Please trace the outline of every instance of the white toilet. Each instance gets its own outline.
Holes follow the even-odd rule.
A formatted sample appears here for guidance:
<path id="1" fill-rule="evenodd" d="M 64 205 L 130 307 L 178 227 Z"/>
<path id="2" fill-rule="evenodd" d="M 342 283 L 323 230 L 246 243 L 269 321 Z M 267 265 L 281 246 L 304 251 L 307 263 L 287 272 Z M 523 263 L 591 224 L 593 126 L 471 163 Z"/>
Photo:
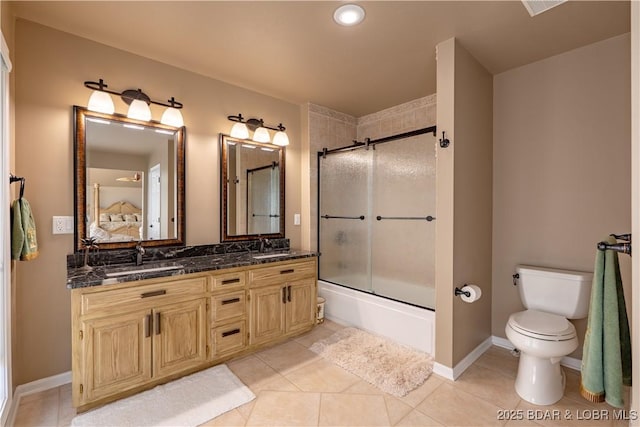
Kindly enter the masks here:
<path id="1" fill-rule="evenodd" d="M 539 405 L 550 405 L 561 399 L 564 393 L 565 381 L 564 374 L 560 366 L 561 359 L 575 350 L 579 346 L 575 328 L 567 319 L 580 319 L 588 316 L 592 278 L 592 273 L 521 265 L 516 268 L 519 279 L 517 285 L 522 302 L 527 310 L 515 313 L 510 316 L 505 329 L 507 337 L 520 352 L 519 366 L 515 386 L 516 392 L 526 401 Z"/>

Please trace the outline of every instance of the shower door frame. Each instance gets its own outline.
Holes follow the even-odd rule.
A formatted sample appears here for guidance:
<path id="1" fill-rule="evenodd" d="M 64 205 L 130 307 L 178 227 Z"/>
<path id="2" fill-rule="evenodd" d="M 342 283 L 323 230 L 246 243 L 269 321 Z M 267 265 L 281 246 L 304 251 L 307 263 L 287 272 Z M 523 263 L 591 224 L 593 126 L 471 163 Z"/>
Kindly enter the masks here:
<path id="1" fill-rule="evenodd" d="M 354 141 L 354 144 L 329 150 L 325 148 L 321 151 L 317 152 L 317 198 L 316 202 L 317 210 L 316 221 L 317 251 L 320 256 L 322 255 L 320 243 L 320 225 L 322 216 L 320 208 L 321 188 L 321 159 L 326 157 L 327 155 L 336 153 L 356 150 L 364 148 L 375 147 L 375 145 L 430 133 L 435 137 L 437 133 L 436 125 L 415 130 L 373 140 L 366 138 L 364 142 Z M 334 282 L 320 277 L 320 270 L 321 262 L 317 262 L 317 276 L 319 280 L 369 295 L 405 304 L 422 309 L 432 311 L 436 308 L 426 307 L 406 301 L 374 293 L 361 289 Z"/>

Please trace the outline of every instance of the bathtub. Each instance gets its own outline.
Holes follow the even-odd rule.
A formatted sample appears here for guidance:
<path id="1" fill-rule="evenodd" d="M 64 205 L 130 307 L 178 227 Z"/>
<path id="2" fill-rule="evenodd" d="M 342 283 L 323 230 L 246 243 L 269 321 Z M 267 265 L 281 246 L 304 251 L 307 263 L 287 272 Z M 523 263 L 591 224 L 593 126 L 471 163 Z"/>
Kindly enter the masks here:
<path id="1" fill-rule="evenodd" d="M 320 280 L 318 280 L 318 294 L 326 299 L 325 308 L 325 317 L 338 323 L 348 326 L 353 326 L 380 335 L 387 337 L 397 342 L 430 354 L 435 354 L 435 311 L 406 304 L 342 286 Z"/>

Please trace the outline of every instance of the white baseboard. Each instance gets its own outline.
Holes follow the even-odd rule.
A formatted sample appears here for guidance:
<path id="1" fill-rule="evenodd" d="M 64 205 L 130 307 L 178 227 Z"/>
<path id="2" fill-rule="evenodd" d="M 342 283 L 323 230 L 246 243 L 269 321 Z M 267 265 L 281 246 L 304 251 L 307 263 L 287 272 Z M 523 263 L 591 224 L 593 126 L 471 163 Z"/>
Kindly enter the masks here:
<path id="1" fill-rule="evenodd" d="M 574 370 L 581 371 L 581 359 L 566 356 L 560 361 L 561 365 Z M 511 342 L 507 339 L 502 337 L 492 336 L 492 344 L 506 349 L 512 350 L 515 348 Z"/>
<path id="2" fill-rule="evenodd" d="M 21 398 L 28 395 L 54 388 L 71 382 L 71 371 L 70 371 L 17 386 L 12 399 L 11 400 L 11 405 L 8 412 L 6 426 L 12 426 L 15 424 L 15 419 Z"/>
<path id="3" fill-rule="evenodd" d="M 485 352 L 493 345 L 510 350 L 514 349 L 513 345 L 508 339 L 495 336 L 491 336 L 478 346 L 464 358 L 453 368 L 448 367 L 439 363 L 434 363 L 433 372 L 434 373 L 449 380 L 454 381 Z M 564 357 L 561 361 L 562 366 L 579 371 L 581 370 L 581 359 L 569 357 Z"/>
<path id="4" fill-rule="evenodd" d="M 13 403 L 14 400 L 12 396 L 8 396 L 8 397 L 0 413 L 0 425 L 5 426 L 9 426 L 13 425 L 9 423 L 9 420 L 13 421 L 12 417 Z"/>
<path id="5" fill-rule="evenodd" d="M 434 363 L 433 372 L 438 375 L 450 380 L 454 381 L 486 351 L 491 347 L 494 337 L 490 336 L 462 359 L 455 367 L 451 368 L 438 363 Z"/>

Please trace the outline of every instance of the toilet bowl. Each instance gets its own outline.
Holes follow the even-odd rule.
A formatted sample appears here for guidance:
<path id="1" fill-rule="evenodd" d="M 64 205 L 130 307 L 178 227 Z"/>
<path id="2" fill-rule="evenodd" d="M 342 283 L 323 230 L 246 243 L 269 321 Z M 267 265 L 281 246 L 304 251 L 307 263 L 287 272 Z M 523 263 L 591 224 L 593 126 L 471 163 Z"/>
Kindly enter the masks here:
<path id="1" fill-rule="evenodd" d="M 573 352 L 579 344 L 575 328 L 568 319 L 577 319 L 586 317 L 588 313 L 592 273 L 527 266 L 520 266 L 516 269 L 520 296 L 526 310 L 511 314 L 505 328 L 506 336 L 520 353 L 520 357 L 515 387 L 519 396 L 528 402 L 539 405 L 549 405 L 555 403 L 563 397 L 566 382 L 560 363 L 563 357 Z"/>
<path id="2" fill-rule="evenodd" d="M 561 316 L 534 310 L 526 310 L 510 315 L 505 331 L 508 338 L 516 348 L 520 350 L 520 356 L 515 388 L 518 395 L 528 402 L 540 405 L 550 405 L 561 399 L 564 393 L 565 385 L 565 378 L 560 363 L 561 359 L 575 350 L 579 346 L 575 328 L 567 319 Z"/>

